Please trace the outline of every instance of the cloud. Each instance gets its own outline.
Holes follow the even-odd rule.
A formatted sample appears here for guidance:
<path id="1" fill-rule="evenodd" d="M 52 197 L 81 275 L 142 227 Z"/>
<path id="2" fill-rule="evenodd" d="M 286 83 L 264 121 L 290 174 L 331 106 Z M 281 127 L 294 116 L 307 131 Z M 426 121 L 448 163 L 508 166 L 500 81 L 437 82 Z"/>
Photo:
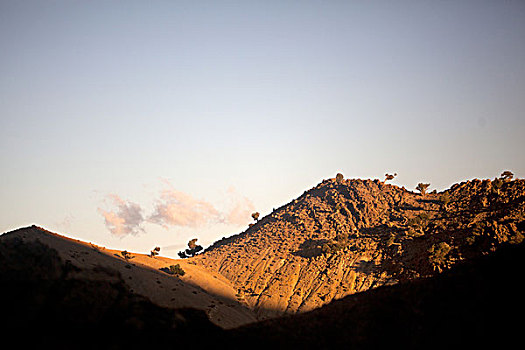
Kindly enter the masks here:
<path id="1" fill-rule="evenodd" d="M 196 228 L 211 224 L 222 224 L 238 226 L 247 225 L 251 220 L 251 214 L 254 210 L 254 204 L 246 197 L 241 195 L 232 187 L 228 188 L 221 202 L 220 209 L 208 201 L 196 198 L 186 193 L 175 189 L 168 181 L 164 179 L 165 187 L 154 201 L 154 206 L 150 215 L 144 215 L 142 207 L 138 204 L 124 200 L 115 193 L 107 196 L 117 208 L 109 212 L 98 207 L 99 212 L 104 218 L 106 227 L 113 234 L 119 236 L 134 235 L 145 231 L 142 225 L 148 223 L 159 225 L 165 228 L 175 227 Z"/>
<path id="2" fill-rule="evenodd" d="M 156 202 L 153 214 L 148 219 L 148 221 L 162 226 L 166 228 L 170 226 L 175 226 L 196 227 L 211 223 L 216 223 L 221 221 L 221 214 L 212 204 L 204 200 L 199 200 L 183 192 L 176 190 L 173 188 L 162 190 L 160 198 Z"/>
<path id="3" fill-rule="evenodd" d="M 125 236 L 130 234 L 134 235 L 145 231 L 141 226 L 145 219 L 142 213 L 142 208 L 137 204 L 129 201 L 125 201 L 116 194 L 107 195 L 117 207 L 117 211 L 106 211 L 100 208 L 98 208 L 99 213 L 104 217 L 106 226 L 111 233 L 118 236 Z"/>

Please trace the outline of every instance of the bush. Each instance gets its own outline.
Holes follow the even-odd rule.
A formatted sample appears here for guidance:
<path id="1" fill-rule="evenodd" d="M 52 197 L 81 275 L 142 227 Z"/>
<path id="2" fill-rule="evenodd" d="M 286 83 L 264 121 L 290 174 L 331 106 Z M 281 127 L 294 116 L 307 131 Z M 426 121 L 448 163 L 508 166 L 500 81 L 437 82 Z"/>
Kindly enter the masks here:
<path id="1" fill-rule="evenodd" d="M 342 242 L 331 241 L 331 242 L 324 243 L 321 247 L 321 250 L 323 254 L 332 254 L 337 252 L 341 250 L 345 247 L 346 244 Z"/>
<path id="2" fill-rule="evenodd" d="M 416 190 L 418 190 L 423 196 L 424 194 L 425 196 L 427 188 L 431 185 L 429 183 L 427 184 L 423 183 L 419 183 L 416 188 Z"/>
<path id="3" fill-rule="evenodd" d="M 171 275 L 180 276 L 181 276 L 185 275 L 185 271 L 181 268 L 179 264 L 175 264 L 177 265 L 172 265 L 168 267 L 170 268 L 161 268 L 160 270 L 165 272 Z"/>
<path id="4" fill-rule="evenodd" d="M 439 272 L 441 272 L 441 267 L 446 265 L 447 259 L 447 255 L 452 249 L 448 244 L 444 242 L 440 242 L 440 243 L 432 245 L 432 247 L 428 250 L 429 254 L 429 262 L 433 267 L 434 269 L 438 269 Z"/>
<path id="5" fill-rule="evenodd" d="M 443 208 L 446 208 L 449 203 L 450 203 L 451 199 L 451 198 L 448 192 L 446 192 L 442 194 L 440 198 L 440 201 L 443 206 Z"/>
<path id="6" fill-rule="evenodd" d="M 120 251 L 121 256 L 127 261 L 133 258 L 134 258 L 130 253 L 125 250 L 121 252 Z"/>
<path id="7" fill-rule="evenodd" d="M 506 180 L 511 180 L 513 178 L 514 174 L 510 171 L 506 170 L 507 171 L 502 172 L 501 177 L 501 179 Z"/>

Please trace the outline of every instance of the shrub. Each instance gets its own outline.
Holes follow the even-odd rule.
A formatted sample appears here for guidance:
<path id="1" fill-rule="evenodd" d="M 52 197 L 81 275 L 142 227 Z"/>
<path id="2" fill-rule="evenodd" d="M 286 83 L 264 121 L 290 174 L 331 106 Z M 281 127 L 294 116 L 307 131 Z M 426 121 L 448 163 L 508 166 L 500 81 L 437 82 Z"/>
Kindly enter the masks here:
<path id="1" fill-rule="evenodd" d="M 386 181 L 394 179 L 397 175 L 397 173 L 392 174 L 394 175 L 390 174 L 386 173 L 388 174 L 385 174 L 385 180 L 383 181 L 387 182 Z"/>
<path id="2" fill-rule="evenodd" d="M 321 246 L 321 250 L 323 254 L 335 253 L 341 250 L 345 247 L 345 243 L 341 242 L 332 241 L 330 242 L 325 243 Z"/>
<path id="3" fill-rule="evenodd" d="M 513 178 L 514 174 L 510 171 L 506 170 L 507 171 L 502 172 L 501 177 L 501 179 L 506 180 L 511 180 Z"/>
<path id="4" fill-rule="evenodd" d="M 501 178 L 497 178 L 492 181 L 492 188 L 494 193 L 498 195 L 499 195 L 501 189 L 503 185 L 503 181 Z"/>
<path id="5" fill-rule="evenodd" d="M 179 264 L 175 264 L 177 265 L 172 265 L 168 267 L 170 268 L 161 268 L 160 270 L 165 272 L 171 275 L 181 276 L 185 275 L 185 271 L 181 268 Z"/>
<path id="6" fill-rule="evenodd" d="M 415 228 L 424 228 L 427 226 L 430 219 L 430 215 L 426 212 L 421 212 L 416 216 L 407 220 L 407 225 Z"/>
<path id="7" fill-rule="evenodd" d="M 125 250 L 120 253 L 122 256 L 126 261 L 132 259 L 133 257 L 130 253 Z"/>
<path id="8" fill-rule="evenodd" d="M 419 183 L 416 188 L 416 190 L 417 190 L 423 195 L 425 195 L 426 191 L 430 184 L 420 183 Z"/>
<path id="9" fill-rule="evenodd" d="M 429 254 L 429 262 L 433 267 L 434 269 L 438 269 L 439 272 L 441 272 L 441 267 L 446 265 L 447 260 L 446 255 L 451 251 L 451 247 L 445 242 L 440 242 L 440 243 L 432 245 L 432 247 L 428 250 Z"/>
<path id="10" fill-rule="evenodd" d="M 447 205 L 450 203 L 451 199 L 451 198 L 448 192 L 446 192 L 442 194 L 440 198 L 440 201 L 443 206 L 444 209 L 446 209 Z"/>
<path id="11" fill-rule="evenodd" d="M 342 182 L 344 178 L 344 176 L 340 173 L 339 172 L 336 176 L 336 181 L 338 184 L 342 183 Z"/>

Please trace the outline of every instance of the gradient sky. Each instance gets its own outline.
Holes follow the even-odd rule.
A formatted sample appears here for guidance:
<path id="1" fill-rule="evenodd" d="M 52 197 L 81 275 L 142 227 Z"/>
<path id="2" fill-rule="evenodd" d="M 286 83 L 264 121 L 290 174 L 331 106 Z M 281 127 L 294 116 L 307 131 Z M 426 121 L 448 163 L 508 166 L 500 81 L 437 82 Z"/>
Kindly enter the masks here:
<path id="1" fill-rule="evenodd" d="M 421 181 L 432 183 L 430 189 L 444 190 L 454 183 L 474 178 L 494 178 L 507 169 L 524 178 L 525 172 L 525 1 L 8 1 L 0 0 L 0 233 L 33 223 L 66 235 L 108 247 L 144 253 L 161 245 L 161 255 L 172 256 L 194 236 L 205 246 L 218 239 L 245 230 L 255 209 L 265 215 L 340 171 L 347 178 L 383 178 L 386 172 L 399 174 L 393 183 L 412 189 Z"/>

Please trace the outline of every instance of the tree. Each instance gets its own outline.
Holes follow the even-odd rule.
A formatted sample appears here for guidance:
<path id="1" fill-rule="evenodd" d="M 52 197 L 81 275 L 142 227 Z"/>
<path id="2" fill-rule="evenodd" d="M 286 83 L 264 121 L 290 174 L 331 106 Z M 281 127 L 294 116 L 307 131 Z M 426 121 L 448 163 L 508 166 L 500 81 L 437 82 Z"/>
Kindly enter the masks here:
<path id="1" fill-rule="evenodd" d="M 120 253 L 125 260 L 127 261 L 133 258 L 134 258 L 130 253 L 125 250 Z"/>
<path id="2" fill-rule="evenodd" d="M 505 171 L 500 175 L 503 180 L 511 180 L 513 178 L 514 174 L 510 171 L 507 170 Z"/>
<path id="3" fill-rule="evenodd" d="M 339 173 L 336 176 L 336 182 L 339 184 L 341 184 L 344 178 L 343 174 Z"/>
<path id="4" fill-rule="evenodd" d="M 386 182 L 386 181 L 394 179 L 397 175 L 397 173 L 392 174 L 394 175 L 386 173 L 385 175 L 385 179 L 384 182 Z"/>
<path id="5" fill-rule="evenodd" d="M 426 191 L 430 184 L 420 183 L 419 183 L 416 188 L 416 190 L 420 191 L 421 195 L 423 195 L 423 197 L 426 193 Z"/>
<path id="6" fill-rule="evenodd" d="M 155 247 L 154 249 L 150 251 L 150 257 L 152 257 L 152 258 L 159 254 L 160 250 L 160 247 Z"/>
<path id="7" fill-rule="evenodd" d="M 193 239 L 188 242 L 188 246 L 189 248 L 183 251 L 179 251 L 178 253 L 179 257 L 184 258 L 192 257 L 196 255 L 199 252 L 203 250 L 202 246 L 196 244 L 197 238 L 196 238 L 194 239 Z"/>
<path id="8" fill-rule="evenodd" d="M 198 239 L 197 238 L 190 240 L 188 243 L 188 247 L 191 249 L 196 249 L 194 248 L 198 245 L 196 245 L 196 242 Z"/>
<path id="9" fill-rule="evenodd" d="M 258 222 L 260 214 L 258 213 L 260 212 L 254 212 L 256 213 L 252 213 L 252 215 L 251 215 L 253 219 L 257 222 Z"/>

